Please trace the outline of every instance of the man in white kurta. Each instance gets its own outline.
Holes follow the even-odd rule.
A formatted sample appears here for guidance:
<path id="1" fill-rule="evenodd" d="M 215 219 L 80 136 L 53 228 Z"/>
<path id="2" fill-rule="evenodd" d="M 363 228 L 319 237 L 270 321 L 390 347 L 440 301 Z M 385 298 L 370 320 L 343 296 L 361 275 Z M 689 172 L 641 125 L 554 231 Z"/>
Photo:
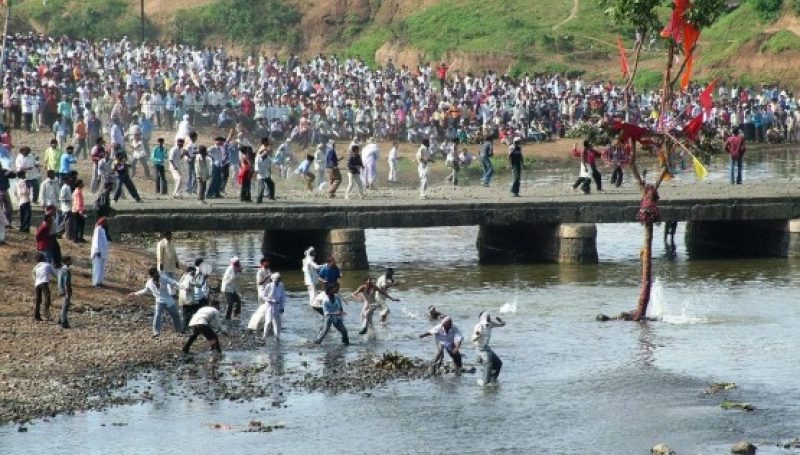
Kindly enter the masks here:
<path id="1" fill-rule="evenodd" d="M 109 252 L 108 241 L 105 229 L 106 221 L 106 217 L 101 217 L 97 222 L 93 235 L 91 247 L 92 273 L 92 284 L 96 287 L 102 287 L 104 282 L 107 261 Z"/>

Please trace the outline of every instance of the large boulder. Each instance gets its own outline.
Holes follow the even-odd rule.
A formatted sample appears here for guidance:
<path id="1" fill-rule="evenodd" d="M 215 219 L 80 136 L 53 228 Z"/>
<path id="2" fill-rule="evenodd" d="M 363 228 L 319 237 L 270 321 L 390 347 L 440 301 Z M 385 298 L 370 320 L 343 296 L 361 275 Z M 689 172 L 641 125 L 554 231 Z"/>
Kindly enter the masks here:
<path id="1" fill-rule="evenodd" d="M 756 446 L 748 442 L 749 441 L 742 441 L 738 442 L 733 445 L 730 450 L 732 454 L 743 455 L 755 455 L 757 450 Z"/>

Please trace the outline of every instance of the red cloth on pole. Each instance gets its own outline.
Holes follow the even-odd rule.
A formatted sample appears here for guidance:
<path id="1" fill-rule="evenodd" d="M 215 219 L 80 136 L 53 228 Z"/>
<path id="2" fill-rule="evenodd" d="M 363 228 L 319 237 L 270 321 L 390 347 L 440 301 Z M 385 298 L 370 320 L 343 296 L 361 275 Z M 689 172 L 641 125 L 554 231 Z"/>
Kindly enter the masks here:
<path id="1" fill-rule="evenodd" d="M 713 106 L 712 92 L 715 87 L 717 81 L 716 79 L 709 83 L 708 85 L 699 96 L 698 100 L 703 108 L 704 112 L 707 112 L 711 110 Z"/>
<path id="2" fill-rule="evenodd" d="M 618 34 L 617 39 L 617 43 L 620 55 L 620 60 L 622 71 L 623 78 L 629 76 L 629 68 L 627 59 L 624 47 L 620 36 Z"/>
<path id="3" fill-rule="evenodd" d="M 687 138 L 695 142 L 703 124 L 703 114 L 701 114 L 692 119 L 684 128 L 683 131 Z"/>

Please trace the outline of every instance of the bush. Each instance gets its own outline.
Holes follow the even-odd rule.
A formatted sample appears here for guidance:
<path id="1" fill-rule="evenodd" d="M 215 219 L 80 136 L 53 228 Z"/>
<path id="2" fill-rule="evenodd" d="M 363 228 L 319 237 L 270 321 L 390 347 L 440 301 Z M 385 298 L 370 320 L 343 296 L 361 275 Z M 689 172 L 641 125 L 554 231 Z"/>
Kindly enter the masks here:
<path id="1" fill-rule="evenodd" d="M 780 15 L 783 4 L 783 0 L 750 0 L 753 7 L 757 14 L 762 20 L 771 22 L 777 19 Z"/>
<path id="2" fill-rule="evenodd" d="M 252 45 L 268 42 L 291 45 L 297 41 L 296 37 L 286 32 L 300 22 L 300 14 L 296 7 L 286 4 L 281 0 L 223 0 L 198 8 L 184 10 L 175 17 L 173 24 L 173 39 L 197 45 L 203 44 L 208 38 L 214 37 L 247 45 Z"/>

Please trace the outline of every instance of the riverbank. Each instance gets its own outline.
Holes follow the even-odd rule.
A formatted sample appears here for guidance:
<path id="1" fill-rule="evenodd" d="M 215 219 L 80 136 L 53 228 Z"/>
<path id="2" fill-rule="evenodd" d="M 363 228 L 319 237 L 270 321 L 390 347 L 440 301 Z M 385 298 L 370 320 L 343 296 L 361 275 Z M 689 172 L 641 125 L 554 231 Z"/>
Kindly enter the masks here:
<path id="1" fill-rule="evenodd" d="M 153 261 L 147 249 L 112 243 L 106 285 L 98 289 L 91 285 L 91 269 L 87 245 L 75 245 L 67 241 L 61 241 L 62 253 L 73 257 L 73 302 L 69 316 L 71 329 L 63 329 L 55 324 L 64 299 L 57 297 L 56 286 L 52 285 L 51 321 L 35 322 L 32 316 L 34 297 L 30 272 L 35 264 L 35 254 L 32 249 L 32 236 L 14 231 L 8 233 L 7 245 L 0 247 L 0 264 L 5 266 L 0 288 L 0 301 L 7 302 L 0 313 L 4 329 L 0 334 L 0 424 L 20 423 L 64 413 L 104 409 L 109 406 L 153 400 L 149 386 L 131 387 L 131 382 L 145 384 L 165 375 L 173 380 L 190 378 L 202 380 L 202 387 L 182 389 L 181 394 L 189 398 L 198 395 L 211 399 L 244 400 L 275 394 L 276 384 L 260 376 L 266 366 L 255 364 L 243 365 L 205 354 L 205 341 L 199 340 L 192 349 L 199 355 L 186 357 L 179 353 L 186 337 L 174 332 L 167 321 L 159 338 L 151 337 L 153 303 L 149 296 L 127 301 L 126 294 L 141 287 L 146 280 L 146 270 Z M 429 376 L 427 365 L 419 359 L 409 359 L 395 354 L 364 354 L 332 370 L 308 373 L 307 367 L 282 370 L 281 391 L 318 391 L 331 393 L 364 390 L 398 378 L 412 379 Z M 222 338 L 224 352 L 253 351 L 266 343 L 234 322 L 228 326 L 229 336 Z M 218 381 L 220 374 L 227 374 L 232 380 Z M 133 244 L 146 245 L 146 241 L 140 239 Z"/>

